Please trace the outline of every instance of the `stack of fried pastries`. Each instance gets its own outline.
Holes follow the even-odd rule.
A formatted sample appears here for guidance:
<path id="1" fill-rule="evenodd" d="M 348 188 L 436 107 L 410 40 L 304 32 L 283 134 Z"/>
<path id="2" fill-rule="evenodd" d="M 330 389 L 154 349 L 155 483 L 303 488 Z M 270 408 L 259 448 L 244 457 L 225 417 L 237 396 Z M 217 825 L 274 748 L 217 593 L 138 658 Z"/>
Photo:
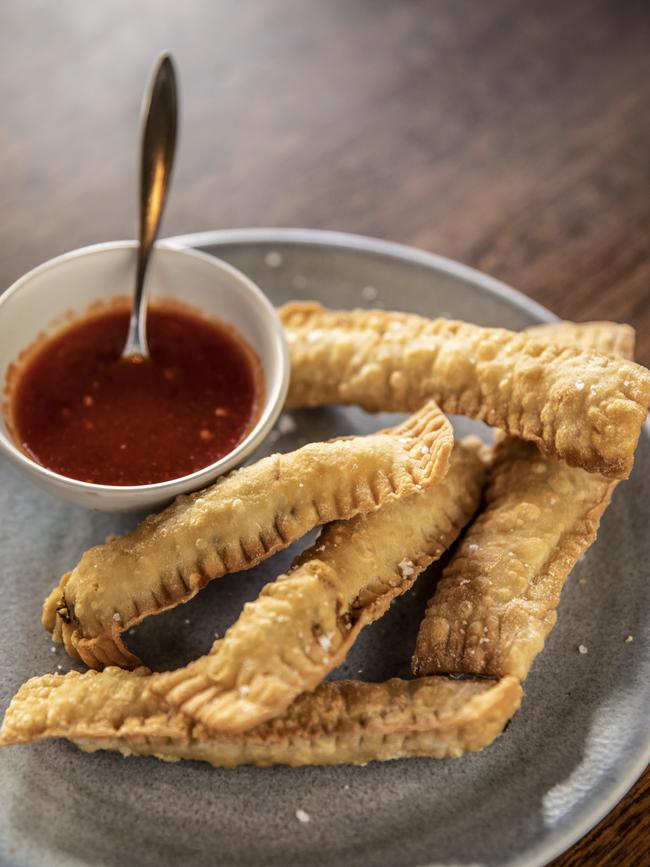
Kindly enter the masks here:
<path id="1" fill-rule="evenodd" d="M 281 310 L 293 361 L 289 405 L 357 404 L 368 409 L 414 412 L 402 425 L 372 435 L 312 444 L 239 470 L 147 519 L 133 533 L 89 550 L 46 599 L 42 621 L 57 642 L 96 671 L 35 677 L 22 686 L 5 714 L 0 746 L 64 736 L 86 750 L 109 749 L 167 759 L 201 759 L 217 766 L 354 763 L 413 756 L 446 757 L 482 749 L 496 738 L 520 706 L 523 681 L 555 620 L 561 589 L 576 561 L 591 544 L 617 481 L 627 476 L 650 399 L 650 373 L 632 362 L 634 332 L 613 322 L 540 326 L 521 334 L 460 323 L 378 311 L 334 312 L 313 304 L 289 304 Z M 174 672 L 152 673 L 127 649 L 121 634 L 144 619 L 190 599 L 211 580 L 259 563 L 323 523 L 318 541 L 298 557 L 289 572 L 270 582 L 205 656 Z M 418 576 L 463 534 L 425 611 L 412 660 L 414 680 L 393 679 L 381 684 L 324 680 L 343 660 L 362 629 L 385 613 L 393 599 L 410 589 Z M 442 410 L 477 417 L 503 430 L 492 450 L 472 438 L 457 442 Z"/>

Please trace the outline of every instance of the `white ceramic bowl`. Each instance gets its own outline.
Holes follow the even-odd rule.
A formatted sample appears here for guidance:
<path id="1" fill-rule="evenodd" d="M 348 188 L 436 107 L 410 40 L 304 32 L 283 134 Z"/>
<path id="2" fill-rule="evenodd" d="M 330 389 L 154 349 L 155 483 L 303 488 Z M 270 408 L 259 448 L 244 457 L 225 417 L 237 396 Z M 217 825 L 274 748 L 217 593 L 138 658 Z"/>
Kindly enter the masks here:
<path id="1" fill-rule="evenodd" d="M 227 263 L 206 254 L 165 244 L 158 244 L 152 254 L 148 275 L 150 299 L 174 298 L 234 326 L 258 354 L 264 371 L 266 387 L 265 400 L 259 421 L 234 450 L 216 462 L 194 473 L 172 480 L 149 485 L 117 486 L 88 483 L 62 476 L 33 461 L 16 446 L 8 431 L 4 415 L 0 422 L 0 448 L 9 459 L 51 493 L 88 508 L 109 511 L 134 511 L 158 507 L 179 494 L 199 489 L 238 465 L 259 446 L 272 427 L 283 406 L 289 379 L 289 360 L 283 329 L 271 303 L 253 282 Z M 135 274 L 136 242 L 125 241 L 100 244 L 73 251 L 49 261 L 26 274 L 0 296 L 0 378 L 4 389 L 8 367 L 39 335 L 56 329 L 56 323 L 71 311 L 81 314 L 96 300 L 131 294 Z"/>

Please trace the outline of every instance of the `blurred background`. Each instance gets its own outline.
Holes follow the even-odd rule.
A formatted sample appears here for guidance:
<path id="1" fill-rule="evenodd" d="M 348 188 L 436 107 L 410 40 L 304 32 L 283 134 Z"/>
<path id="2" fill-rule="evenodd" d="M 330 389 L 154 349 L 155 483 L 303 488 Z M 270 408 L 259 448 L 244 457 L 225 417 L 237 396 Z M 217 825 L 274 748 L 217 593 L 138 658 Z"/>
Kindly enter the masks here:
<path id="1" fill-rule="evenodd" d="M 4 0 L 0 6 L 0 103 L 4 111 L 0 134 L 0 283 L 4 288 L 27 269 L 56 254 L 87 243 L 135 236 L 138 113 L 142 91 L 155 55 L 165 47 L 174 53 L 181 82 L 182 126 L 174 180 L 161 235 L 240 226 L 307 226 L 358 232 L 408 243 L 464 261 L 508 282 L 565 316 L 579 319 L 612 316 L 639 325 L 648 305 L 650 82 L 649 6 L 634 0 L 545 0 L 541 2 L 449 0 L 211 0 L 113 0 L 101 3 L 84 0 Z M 650 361 L 650 343 L 641 340 L 641 360 Z"/>

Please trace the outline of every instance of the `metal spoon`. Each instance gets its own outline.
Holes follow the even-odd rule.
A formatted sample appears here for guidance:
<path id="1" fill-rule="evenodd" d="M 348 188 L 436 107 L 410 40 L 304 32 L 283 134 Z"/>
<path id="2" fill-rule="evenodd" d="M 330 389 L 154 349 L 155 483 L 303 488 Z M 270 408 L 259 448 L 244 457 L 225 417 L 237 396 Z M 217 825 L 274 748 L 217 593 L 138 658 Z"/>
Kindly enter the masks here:
<path id="1" fill-rule="evenodd" d="M 133 306 L 130 317 L 129 330 L 122 356 L 133 358 L 149 356 L 146 334 L 147 298 L 144 289 L 146 272 L 151 251 L 158 233 L 174 159 L 177 128 L 177 90 L 175 73 L 171 56 L 164 51 L 158 58 L 150 77 L 143 99 L 141 118 L 140 216 L 138 257 Z"/>

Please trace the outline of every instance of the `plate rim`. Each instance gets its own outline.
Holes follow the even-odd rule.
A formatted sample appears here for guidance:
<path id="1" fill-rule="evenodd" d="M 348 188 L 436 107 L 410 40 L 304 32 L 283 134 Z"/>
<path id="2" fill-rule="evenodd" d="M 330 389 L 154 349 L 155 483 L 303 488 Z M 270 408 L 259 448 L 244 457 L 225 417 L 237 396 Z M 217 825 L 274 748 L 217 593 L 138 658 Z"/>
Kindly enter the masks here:
<path id="1" fill-rule="evenodd" d="M 472 267 L 447 257 L 403 244 L 366 235 L 322 229 L 270 227 L 207 230 L 164 238 L 164 244 L 203 249 L 210 254 L 206 248 L 229 244 L 293 244 L 299 246 L 316 246 L 358 251 L 381 255 L 419 265 L 474 284 L 490 294 L 514 304 L 546 322 L 559 321 L 559 317 L 546 307 L 500 280 Z M 514 867 L 529 865 L 543 865 L 564 852 L 584 836 L 616 806 L 642 775 L 650 760 L 650 730 L 644 746 L 626 768 L 625 772 L 592 803 L 587 803 L 574 823 L 563 831 L 553 831 L 547 837 L 529 846 L 527 850 L 515 855 L 508 863 Z M 650 436 L 650 422 L 646 422 L 642 428 L 646 436 Z"/>
<path id="2" fill-rule="evenodd" d="M 559 317 L 546 307 L 500 280 L 451 258 L 404 244 L 366 235 L 331 230 L 288 227 L 284 228 L 261 227 L 215 230 L 210 230 L 164 238 L 164 244 L 200 249 L 206 252 L 205 247 L 230 243 L 291 243 L 303 246 L 321 246 L 374 253 L 428 267 L 465 281 L 477 284 L 489 293 L 508 301 L 515 302 L 546 322 L 560 321 Z"/>
<path id="3" fill-rule="evenodd" d="M 211 230 L 174 236 L 164 240 L 168 243 L 203 249 L 230 243 L 288 243 L 304 246 L 312 245 L 374 253 L 420 265 L 475 284 L 489 293 L 522 307 L 547 322 L 560 321 L 559 317 L 543 305 L 502 281 L 474 268 L 447 257 L 403 244 L 365 235 L 321 229 L 261 227 Z M 596 826 L 622 799 L 642 775 L 650 760 L 650 729 L 646 738 L 645 747 L 613 786 L 591 805 L 585 805 L 578 821 L 564 831 L 553 831 L 547 841 L 540 841 L 513 858 L 509 863 L 513 867 L 528 865 L 543 865 L 564 852 Z M 650 436 L 650 422 L 645 421 L 643 432 Z"/>

